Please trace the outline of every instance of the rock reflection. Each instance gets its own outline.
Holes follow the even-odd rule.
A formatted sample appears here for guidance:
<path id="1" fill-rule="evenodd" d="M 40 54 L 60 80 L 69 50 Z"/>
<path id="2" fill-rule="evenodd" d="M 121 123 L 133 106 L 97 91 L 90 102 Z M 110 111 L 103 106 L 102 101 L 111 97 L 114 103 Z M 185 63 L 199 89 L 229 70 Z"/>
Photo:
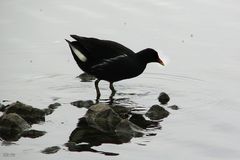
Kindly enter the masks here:
<path id="1" fill-rule="evenodd" d="M 93 146 L 89 144 L 77 144 L 73 142 L 68 142 L 70 143 L 66 143 L 65 146 L 67 146 L 69 150 L 70 151 L 81 152 L 85 151 L 97 153 L 103 154 L 109 156 L 115 156 L 119 155 L 118 153 L 114 153 L 110 152 L 99 151 L 95 149 L 90 148 Z"/>

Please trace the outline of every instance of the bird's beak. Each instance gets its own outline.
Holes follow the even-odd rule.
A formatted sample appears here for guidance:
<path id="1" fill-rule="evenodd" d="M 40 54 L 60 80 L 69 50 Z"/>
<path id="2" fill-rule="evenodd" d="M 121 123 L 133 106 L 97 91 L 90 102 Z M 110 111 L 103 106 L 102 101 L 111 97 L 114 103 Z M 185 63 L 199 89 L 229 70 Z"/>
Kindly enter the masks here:
<path id="1" fill-rule="evenodd" d="M 158 59 L 158 63 L 159 63 L 164 66 L 164 64 L 162 60 L 160 59 Z"/>

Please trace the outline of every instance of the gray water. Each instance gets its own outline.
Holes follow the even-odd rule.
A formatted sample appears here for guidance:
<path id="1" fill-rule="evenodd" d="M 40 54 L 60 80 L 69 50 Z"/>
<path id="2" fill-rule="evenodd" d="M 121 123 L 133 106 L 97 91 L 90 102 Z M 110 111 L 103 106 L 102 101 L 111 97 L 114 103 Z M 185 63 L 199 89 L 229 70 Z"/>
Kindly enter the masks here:
<path id="1" fill-rule="evenodd" d="M 1 0 L 0 8 L 0 100 L 21 101 L 39 108 L 43 108 L 56 101 L 62 104 L 52 115 L 48 116 L 45 123 L 34 125 L 33 128 L 48 131 L 45 136 L 35 139 L 22 138 L 13 145 L 0 145 L 0 159 L 95 159 L 147 159 L 152 160 L 156 159 L 175 160 L 196 159 L 203 160 L 231 160 L 240 158 L 239 117 L 240 110 L 239 106 L 240 102 L 238 91 L 240 78 L 239 72 L 240 48 L 240 18 L 239 1 L 211 0 L 212 1 L 198 0 L 112 0 L 90 1 L 76 0 L 72 1 L 56 0 L 49 1 L 45 0 L 38 1 L 26 0 Z M 153 131 L 158 135 L 149 137 L 133 138 L 130 143 L 126 143 L 121 145 L 105 144 L 95 147 L 96 150 L 110 152 L 120 155 L 108 157 L 99 153 L 83 152 L 70 152 L 62 145 L 68 141 L 70 133 L 76 126 L 78 120 L 87 110 L 74 107 L 69 103 L 78 100 L 95 100 L 95 92 L 93 82 L 82 83 L 76 78 L 81 72 L 77 66 L 64 39 L 69 38 L 69 34 L 74 34 L 105 39 L 110 39 L 121 43 L 136 51 L 149 47 L 156 49 L 166 64 L 165 68 L 156 64 L 149 64 L 143 74 L 137 78 L 121 81 L 114 84 L 118 93 L 115 98 L 126 98 L 122 103 L 132 106 L 140 106 L 146 109 L 158 103 L 157 98 L 161 91 L 168 93 L 171 99 L 168 105 L 176 104 L 181 108 L 177 111 L 166 108 L 172 114 L 161 122 L 162 129 Z M 55 154 L 49 155 L 42 154 L 40 151 L 47 147 L 55 145 L 61 146 L 61 150 Z M 107 82 L 101 82 L 100 87 L 102 94 L 102 98 L 108 98 L 110 93 Z"/>

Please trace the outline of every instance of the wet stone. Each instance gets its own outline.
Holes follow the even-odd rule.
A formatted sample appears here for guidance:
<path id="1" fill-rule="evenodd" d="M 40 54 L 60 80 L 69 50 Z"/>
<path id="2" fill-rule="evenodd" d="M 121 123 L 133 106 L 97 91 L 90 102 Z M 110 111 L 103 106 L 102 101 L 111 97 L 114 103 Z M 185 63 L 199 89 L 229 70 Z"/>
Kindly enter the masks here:
<path id="1" fill-rule="evenodd" d="M 57 102 L 56 103 L 50 104 L 47 108 L 43 109 L 43 110 L 45 114 L 45 115 L 49 115 L 53 113 L 55 109 L 57 109 L 60 105 L 61 107 L 61 104 Z"/>
<path id="2" fill-rule="evenodd" d="M 4 112 L 7 106 L 4 105 L 0 103 L 0 112 Z"/>
<path id="3" fill-rule="evenodd" d="M 53 147 L 48 147 L 41 151 L 42 153 L 47 154 L 52 154 L 58 152 L 61 148 L 58 146 L 51 146 Z"/>
<path id="4" fill-rule="evenodd" d="M 134 124 L 128 120 L 126 119 L 122 119 L 120 123 L 116 126 L 116 130 L 115 130 L 117 135 L 120 137 L 125 137 L 125 139 L 128 139 L 134 137 L 142 137 L 144 134 L 144 130 L 140 127 Z"/>
<path id="5" fill-rule="evenodd" d="M 162 92 L 162 94 L 161 92 L 158 98 L 158 99 L 161 104 L 167 104 L 169 102 L 170 98 L 171 97 L 167 96 L 169 95 L 164 92 Z"/>
<path id="6" fill-rule="evenodd" d="M 116 134 L 113 132 L 103 132 L 97 129 L 92 127 L 87 124 L 79 123 L 77 127 L 72 132 L 69 138 L 69 142 L 73 142 L 77 144 L 82 143 L 88 143 L 92 146 L 98 146 L 104 143 L 122 144 L 122 140 L 118 138 Z"/>
<path id="7" fill-rule="evenodd" d="M 147 112 L 145 115 L 152 120 L 158 120 L 168 117 L 169 113 L 169 112 L 162 107 L 158 105 L 153 105 Z"/>
<path id="8" fill-rule="evenodd" d="M 49 115 L 53 113 L 54 111 L 54 109 L 46 108 L 42 110 L 45 112 L 44 113 L 46 114 L 44 115 Z"/>
<path id="9" fill-rule="evenodd" d="M 173 110 L 178 110 L 180 108 L 176 105 L 172 105 L 170 106 L 167 107 L 170 108 Z"/>
<path id="10" fill-rule="evenodd" d="M 54 109 L 52 110 L 59 108 L 57 107 L 61 106 L 61 104 L 57 102 L 52 104 L 51 104 L 47 107 L 50 109 Z"/>
<path id="11" fill-rule="evenodd" d="M 24 131 L 21 135 L 23 137 L 33 138 L 37 138 L 42 136 L 46 134 L 46 132 L 44 131 L 35 130 L 31 129 L 33 130 L 28 130 Z"/>
<path id="12" fill-rule="evenodd" d="M 87 122 L 90 126 L 94 127 L 99 130 L 105 132 L 114 132 L 118 123 L 120 123 L 121 119 L 119 115 L 108 105 L 107 104 L 103 104 L 99 103 L 99 104 L 94 105 L 90 107 L 85 115 Z"/>
<path id="13" fill-rule="evenodd" d="M 27 129 L 31 127 L 24 119 L 17 114 L 15 113 L 8 113 L 10 114 L 5 114 L 0 117 L 0 137 L 6 140 L 12 140 L 14 141 L 19 139 L 21 135 L 22 132 Z"/>
<path id="14" fill-rule="evenodd" d="M 159 123 L 157 122 L 150 121 L 145 119 L 142 114 L 134 114 L 130 117 L 129 121 L 130 121 L 136 125 L 144 129 L 149 128 L 151 128 L 159 126 Z"/>
<path id="15" fill-rule="evenodd" d="M 138 137 L 143 136 L 143 129 L 129 121 L 126 117 L 126 119 L 121 118 L 113 109 L 110 105 L 102 103 L 98 103 L 98 104 L 91 106 L 86 113 L 84 117 L 80 118 L 76 129 L 73 130 L 69 138 L 69 142 L 73 142 L 77 144 L 85 142 L 85 143 L 89 143 L 92 146 L 97 146 L 106 143 L 120 144 L 129 142 L 133 137 Z M 121 108 L 122 113 L 127 111 L 125 109 Z M 80 148 L 83 146 L 79 146 Z"/>
<path id="16" fill-rule="evenodd" d="M 17 101 L 17 102 L 11 104 L 6 108 L 5 113 L 7 114 L 11 113 L 15 113 L 22 117 L 24 119 L 29 123 L 31 124 L 38 123 L 42 121 L 45 121 L 45 112 L 42 110 L 37 108 L 33 108 L 32 106 L 21 103 L 22 102 Z"/>
<path id="17" fill-rule="evenodd" d="M 113 105 L 115 106 L 110 106 L 120 117 L 124 119 L 129 117 L 129 113 L 130 114 L 132 109 L 130 108 L 128 108 L 123 106 L 117 105 Z"/>
<path id="18" fill-rule="evenodd" d="M 82 100 L 77 101 L 71 102 L 71 105 L 75 106 L 79 108 L 87 108 L 87 109 L 93 105 L 95 103 L 91 100 L 84 100 L 86 101 Z"/>
<path id="19" fill-rule="evenodd" d="M 85 126 L 89 126 L 88 125 L 87 121 L 85 117 L 83 117 L 79 118 L 79 120 L 77 126 L 81 127 Z"/>
<path id="20" fill-rule="evenodd" d="M 90 82 L 96 79 L 96 77 L 87 73 L 83 73 L 81 74 L 75 78 L 80 78 L 82 82 Z"/>

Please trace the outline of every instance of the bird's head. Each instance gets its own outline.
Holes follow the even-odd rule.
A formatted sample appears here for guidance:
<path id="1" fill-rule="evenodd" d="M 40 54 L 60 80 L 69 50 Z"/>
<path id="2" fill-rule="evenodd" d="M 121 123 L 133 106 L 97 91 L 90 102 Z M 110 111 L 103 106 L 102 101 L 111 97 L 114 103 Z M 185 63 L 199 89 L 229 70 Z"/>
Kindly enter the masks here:
<path id="1" fill-rule="evenodd" d="M 146 63 L 155 62 L 159 63 L 164 66 L 164 64 L 162 60 L 160 58 L 158 54 L 158 52 L 153 49 L 149 48 L 147 48 L 143 50 L 138 53 L 143 56 L 141 57 L 144 58 L 144 61 L 148 62 Z"/>

